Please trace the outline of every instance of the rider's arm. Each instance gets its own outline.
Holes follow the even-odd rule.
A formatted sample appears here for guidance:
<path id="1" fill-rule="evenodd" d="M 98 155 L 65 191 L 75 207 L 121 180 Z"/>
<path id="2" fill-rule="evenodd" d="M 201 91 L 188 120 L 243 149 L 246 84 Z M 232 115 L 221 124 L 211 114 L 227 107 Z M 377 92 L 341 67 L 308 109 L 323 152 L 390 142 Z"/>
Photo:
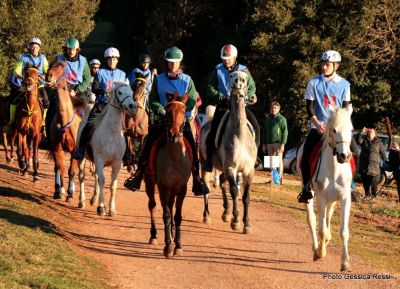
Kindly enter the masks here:
<path id="1" fill-rule="evenodd" d="M 23 73 L 23 66 L 22 55 L 21 55 L 15 64 L 13 72 L 15 76 L 20 77 L 18 78 L 23 78 L 22 71 Z"/>
<path id="2" fill-rule="evenodd" d="M 49 64 L 47 59 L 46 56 L 43 56 L 43 75 L 46 75 L 49 67 Z"/>
<path id="3" fill-rule="evenodd" d="M 206 94 L 210 103 L 215 105 L 220 99 L 224 98 L 224 96 L 218 89 L 218 80 L 216 70 L 213 70 L 212 74 L 209 80 L 206 90 Z"/>
<path id="4" fill-rule="evenodd" d="M 149 106 L 152 111 L 156 114 L 160 114 L 163 115 L 165 114 L 165 110 L 163 106 L 160 102 L 160 98 L 158 92 L 158 90 L 157 77 L 154 77 L 152 87 L 149 98 Z"/>
<path id="5" fill-rule="evenodd" d="M 82 92 L 86 91 L 89 86 L 91 83 L 91 75 L 89 66 L 87 62 L 86 60 L 83 72 L 83 77 L 82 75 L 83 82 L 76 87 L 76 89 L 78 92 Z"/>
<path id="6" fill-rule="evenodd" d="M 189 97 L 186 103 L 186 111 L 192 111 L 195 106 L 197 102 L 197 92 L 194 83 L 192 79 L 190 79 L 189 88 L 188 86 L 188 91 Z"/>

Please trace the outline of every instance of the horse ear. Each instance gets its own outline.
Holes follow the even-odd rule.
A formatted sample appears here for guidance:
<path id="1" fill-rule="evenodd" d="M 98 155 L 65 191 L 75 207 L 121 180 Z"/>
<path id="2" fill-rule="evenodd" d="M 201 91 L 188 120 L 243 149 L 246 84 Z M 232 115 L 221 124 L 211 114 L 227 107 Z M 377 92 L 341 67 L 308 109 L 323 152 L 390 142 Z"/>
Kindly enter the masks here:
<path id="1" fill-rule="evenodd" d="M 351 114 L 352 114 L 353 110 L 352 104 L 351 103 L 347 105 L 346 108 L 348 113 Z"/>
<path id="2" fill-rule="evenodd" d="M 175 100 L 175 94 L 174 94 L 167 92 L 166 93 L 166 97 L 169 103 L 170 102 L 172 101 Z"/>
<path id="3" fill-rule="evenodd" d="M 336 112 L 334 111 L 336 111 L 334 106 L 330 104 L 329 103 L 328 108 L 331 114 L 334 113 Z"/>

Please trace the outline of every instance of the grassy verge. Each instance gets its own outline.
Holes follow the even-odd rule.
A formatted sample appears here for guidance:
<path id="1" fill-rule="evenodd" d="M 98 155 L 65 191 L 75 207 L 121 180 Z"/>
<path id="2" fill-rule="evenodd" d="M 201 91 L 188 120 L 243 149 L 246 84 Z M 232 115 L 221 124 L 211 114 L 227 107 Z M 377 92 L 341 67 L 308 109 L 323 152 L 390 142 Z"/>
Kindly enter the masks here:
<path id="1" fill-rule="evenodd" d="M 67 246 L 54 225 L 46 219 L 46 213 L 38 200 L 22 192 L 0 187 L 0 288 L 55 288 L 60 289 L 107 288 L 102 279 L 101 268 L 94 261 L 77 254 Z"/>
<path id="2" fill-rule="evenodd" d="M 350 254 L 359 256 L 367 262 L 378 267 L 394 272 L 400 272 L 400 222 L 399 218 L 400 210 L 400 206 L 393 201 L 382 197 L 366 202 L 353 203 L 352 206 L 350 222 Z M 306 214 L 305 207 L 297 202 L 296 197 L 301 188 L 298 186 L 289 184 L 278 187 L 273 187 L 269 184 L 252 184 L 252 197 L 263 200 L 280 209 L 286 212 L 303 222 L 306 222 Z M 339 235 L 339 223 L 340 205 L 336 208 L 332 222 L 332 235 L 334 244 L 340 246 L 341 243 Z"/>

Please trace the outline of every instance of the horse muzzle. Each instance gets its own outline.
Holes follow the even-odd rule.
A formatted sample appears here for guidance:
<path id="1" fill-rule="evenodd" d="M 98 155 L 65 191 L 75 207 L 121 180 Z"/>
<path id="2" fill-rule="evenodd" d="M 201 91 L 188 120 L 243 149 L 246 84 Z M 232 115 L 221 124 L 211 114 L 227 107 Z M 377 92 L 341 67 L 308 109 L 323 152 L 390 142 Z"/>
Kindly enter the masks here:
<path id="1" fill-rule="evenodd" d="M 336 153 L 337 161 L 342 164 L 350 161 L 351 155 L 351 153 L 347 154 L 343 153 Z"/>
<path id="2" fill-rule="evenodd" d="M 124 105 L 124 110 L 127 114 L 131 115 L 135 115 L 137 111 L 137 105 L 134 103 L 130 103 L 126 105 Z"/>

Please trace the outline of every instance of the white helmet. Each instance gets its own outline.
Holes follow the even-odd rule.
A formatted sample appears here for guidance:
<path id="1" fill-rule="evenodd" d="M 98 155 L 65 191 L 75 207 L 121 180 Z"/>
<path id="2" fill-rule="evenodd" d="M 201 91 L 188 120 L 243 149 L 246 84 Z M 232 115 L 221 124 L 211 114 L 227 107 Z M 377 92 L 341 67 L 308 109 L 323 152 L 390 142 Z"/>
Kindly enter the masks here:
<path id="1" fill-rule="evenodd" d="M 119 49 L 113 48 L 115 47 L 110 47 L 105 50 L 104 57 L 105 58 L 111 57 L 120 58 L 120 54 L 118 50 Z"/>
<path id="2" fill-rule="evenodd" d="M 331 62 L 335 63 L 337 62 L 341 62 L 341 54 L 336 51 L 332 50 L 328 50 L 324 52 L 323 51 L 320 61 L 323 62 Z"/>
<path id="3" fill-rule="evenodd" d="M 224 60 L 230 59 L 234 57 L 237 57 L 238 53 L 237 48 L 231 44 L 226 44 L 228 45 L 223 46 L 221 50 L 220 55 L 221 59 Z"/>
<path id="4" fill-rule="evenodd" d="M 32 44 L 39 44 L 37 45 L 41 46 L 41 40 L 39 38 L 35 37 L 34 37 L 30 39 L 28 43 L 28 46 Z"/>
<path id="5" fill-rule="evenodd" d="M 89 64 L 90 66 L 95 65 L 99 65 L 100 67 L 101 64 L 99 60 L 97 59 L 92 59 Z"/>

